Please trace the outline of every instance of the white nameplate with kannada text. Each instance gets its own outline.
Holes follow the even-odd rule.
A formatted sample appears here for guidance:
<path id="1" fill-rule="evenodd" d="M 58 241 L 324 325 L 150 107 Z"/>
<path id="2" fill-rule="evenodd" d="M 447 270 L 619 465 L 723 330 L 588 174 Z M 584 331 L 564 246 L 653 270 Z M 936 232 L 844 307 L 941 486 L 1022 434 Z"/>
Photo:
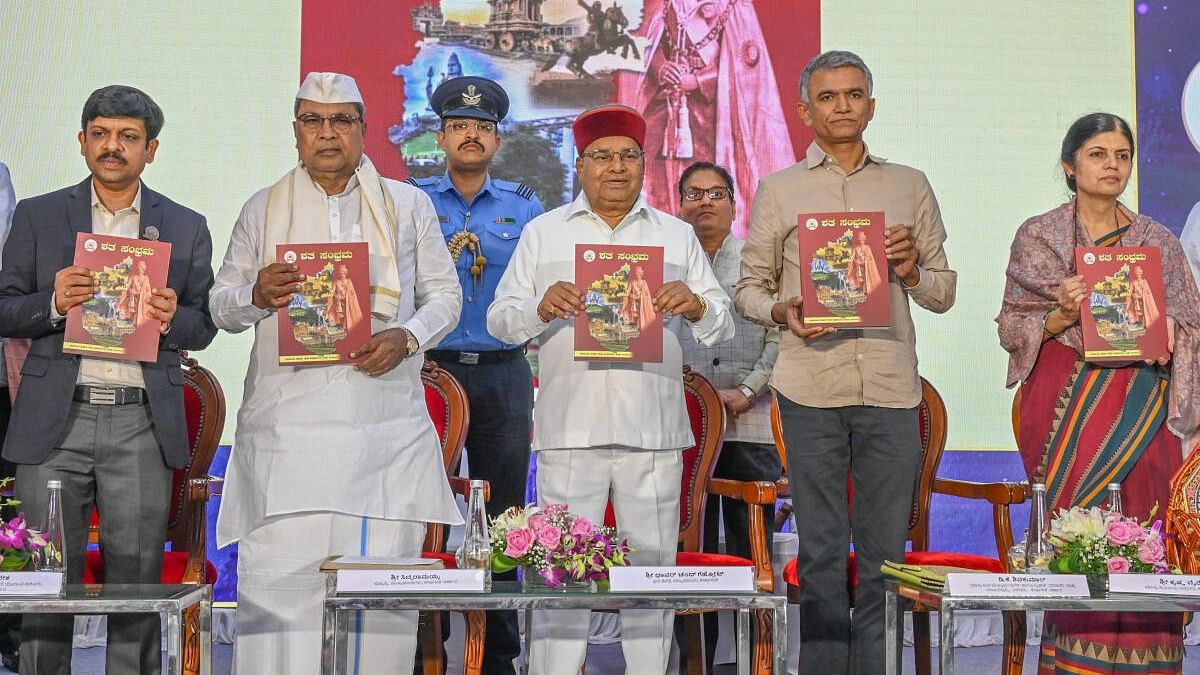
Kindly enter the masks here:
<path id="1" fill-rule="evenodd" d="M 1109 592 L 1114 593 L 1128 593 L 1191 596 L 1200 596 L 1200 575 L 1141 574 L 1133 573 L 1109 575 Z"/>
<path id="2" fill-rule="evenodd" d="M 754 568 L 749 566 L 717 567 L 685 567 L 681 566 L 649 567 L 610 567 L 610 591 L 618 592 L 750 592 L 755 590 Z"/>
<path id="3" fill-rule="evenodd" d="M 338 569 L 337 573 L 337 593 L 420 593 L 454 591 L 459 592 L 484 592 L 485 571 L 477 569 Z"/>
<path id="4" fill-rule="evenodd" d="M 1074 574 L 996 574 L 974 573 L 947 573 L 946 590 L 948 595 L 953 596 L 1006 598 L 1040 598 L 1091 597 L 1085 576 Z"/>
<path id="5" fill-rule="evenodd" d="M 59 596 L 63 587 L 63 573 L 57 572 L 16 571 L 18 572 L 0 572 L 0 596 Z"/>

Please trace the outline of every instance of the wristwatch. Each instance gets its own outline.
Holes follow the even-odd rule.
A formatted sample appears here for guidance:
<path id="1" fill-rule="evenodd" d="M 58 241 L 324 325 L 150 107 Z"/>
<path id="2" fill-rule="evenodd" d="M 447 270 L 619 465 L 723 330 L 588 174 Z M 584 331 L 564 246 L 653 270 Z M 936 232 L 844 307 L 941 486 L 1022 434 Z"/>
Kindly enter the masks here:
<path id="1" fill-rule="evenodd" d="M 752 405 L 756 399 L 756 393 L 752 388 L 745 384 L 738 385 L 738 389 L 744 394 Z"/>
<path id="2" fill-rule="evenodd" d="M 403 328 L 406 336 L 406 352 L 405 359 L 419 351 L 419 345 L 418 341 L 410 330 L 406 328 Z"/>

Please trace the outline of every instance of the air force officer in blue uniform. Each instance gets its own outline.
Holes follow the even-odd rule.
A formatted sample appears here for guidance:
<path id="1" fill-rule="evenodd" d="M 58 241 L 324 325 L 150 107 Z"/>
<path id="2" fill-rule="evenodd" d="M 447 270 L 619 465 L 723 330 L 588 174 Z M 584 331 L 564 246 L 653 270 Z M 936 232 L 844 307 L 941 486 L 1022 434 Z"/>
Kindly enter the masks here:
<path id="1" fill-rule="evenodd" d="M 494 518 L 510 506 L 524 504 L 530 449 L 533 396 L 531 371 L 524 357 L 524 345 L 508 344 L 493 337 L 487 330 L 486 313 L 525 224 L 545 210 L 531 188 L 523 184 L 491 178 L 487 168 L 501 144 L 499 125 L 509 110 L 508 96 L 498 84 L 485 78 L 468 76 L 446 81 L 429 97 L 442 122 L 436 140 L 445 154 L 447 172 L 441 176 L 408 179 L 431 197 L 463 289 L 463 306 L 459 325 L 428 355 L 456 377 L 466 390 L 472 408 L 466 447 L 470 477 L 489 480 L 492 489 L 487 513 Z M 483 670 L 485 675 L 509 675 L 515 672 L 511 662 L 519 653 L 516 612 L 488 612 Z"/>

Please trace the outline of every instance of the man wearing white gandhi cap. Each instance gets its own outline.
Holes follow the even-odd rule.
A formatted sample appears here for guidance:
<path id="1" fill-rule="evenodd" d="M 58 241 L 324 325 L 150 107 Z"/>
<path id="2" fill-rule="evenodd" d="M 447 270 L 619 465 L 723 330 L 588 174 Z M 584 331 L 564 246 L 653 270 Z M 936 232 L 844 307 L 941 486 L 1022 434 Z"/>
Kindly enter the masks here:
<path id="1" fill-rule="evenodd" d="M 363 151 L 365 106 L 353 78 L 340 73 L 310 73 L 297 93 L 293 126 L 300 162 L 272 186 L 256 192 L 243 207 L 209 299 L 215 325 L 234 334 L 253 327 L 255 335 L 217 529 L 218 547 L 239 541 L 238 621 L 234 663 L 238 673 L 318 673 L 324 581 L 317 568 L 330 555 L 419 556 L 426 522 L 462 523 L 445 478 L 437 436 L 427 413 L 420 373 L 421 356 L 456 325 L 461 307 L 461 291 L 430 199 L 416 187 L 381 177 Z M 369 242 L 372 338 L 353 352 L 353 364 L 295 367 L 278 365 L 278 311 L 287 307 L 303 280 L 295 265 L 274 262 L 277 243 Z M 411 672 L 416 636 L 415 612 L 363 612 L 348 651 L 353 673 Z"/>

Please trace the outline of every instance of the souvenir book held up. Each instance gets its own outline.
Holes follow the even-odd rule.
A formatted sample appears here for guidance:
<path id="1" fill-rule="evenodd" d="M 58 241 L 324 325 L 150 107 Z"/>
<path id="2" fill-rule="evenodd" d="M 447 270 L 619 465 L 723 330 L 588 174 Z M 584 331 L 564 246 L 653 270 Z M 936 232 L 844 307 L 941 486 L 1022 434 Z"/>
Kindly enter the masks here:
<path id="1" fill-rule="evenodd" d="M 1078 247 L 1075 254 L 1076 271 L 1082 276 L 1087 297 L 1080 309 L 1080 323 L 1083 335 L 1084 360 L 1091 362 L 1122 362 L 1132 360 L 1157 359 L 1168 355 L 1165 295 L 1160 252 L 1157 247 Z"/>
<path id="2" fill-rule="evenodd" d="M 151 315 L 149 301 L 155 290 L 165 288 L 169 266 L 171 245 L 167 242 L 111 236 L 82 232 L 77 235 L 74 264 L 90 270 L 99 287 L 91 300 L 69 309 L 66 318 L 63 351 L 89 356 L 152 362 L 157 361 L 161 322 Z"/>
<path id="3" fill-rule="evenodd" d="M 663 356 L 663 316 L 655 311 L 652 300 L 664 282 L 664 248 L 656 246 L 639 246 L 576 244 L 575 283 L 585 295 L 585 313 L 575 319 L 575 360 L 641 362 L 660 363 Z"/>
<path id="4" fill-rule="evenodd" d="M 371 336 L 369 247 L 366 242 L 338 243 L 280 244 L 277 248 L 277 261 L 296 265 L 303 276 L 300 292 L 294 293 L 288 307 L 279 311 L 279 364 L 293 366 L 350 363 L 349 353 L 365 344 Z"/>
<path id="5" fill-rule="evenodd" d="M 797 216 L 801 274 L 802 316 L 805 327 L 845 327 L 849 328 L 888 327 L 890 323 L 889 277 L 884 242 L 885 215 L 881 212 L 832 212 L 828 213 L 802 213 Z"/>

